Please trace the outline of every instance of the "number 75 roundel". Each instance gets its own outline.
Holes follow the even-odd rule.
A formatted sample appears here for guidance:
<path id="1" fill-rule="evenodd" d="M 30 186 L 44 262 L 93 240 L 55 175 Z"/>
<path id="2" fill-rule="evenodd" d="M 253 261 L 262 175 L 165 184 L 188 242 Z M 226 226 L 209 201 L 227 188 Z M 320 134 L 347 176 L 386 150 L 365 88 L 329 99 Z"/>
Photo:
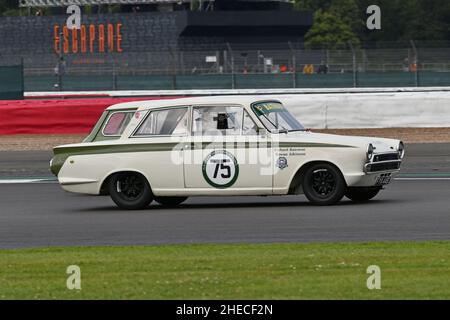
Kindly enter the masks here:
<path id="1" fill-rule="evenodd" d="M 220 151 L 214 151 L 207 156 L 203 162 L 202 169 L 204 179 L 206 180 L 208 184 L 216 188 L 228 188 L 232 186 L 238 178 L 239 172 L 239 166 L 235 157 L 230 153 L 224 150 Z"/>

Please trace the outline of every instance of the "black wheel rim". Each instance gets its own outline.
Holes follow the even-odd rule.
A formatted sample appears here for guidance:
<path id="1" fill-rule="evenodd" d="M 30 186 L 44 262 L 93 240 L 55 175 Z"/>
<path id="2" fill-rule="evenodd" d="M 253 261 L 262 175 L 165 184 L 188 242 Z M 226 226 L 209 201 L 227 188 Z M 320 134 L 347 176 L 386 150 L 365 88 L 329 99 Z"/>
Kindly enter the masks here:
<path id="1" fill-rule="evenodd" d="M 313 172 L 312 177 L 312 187 L 319 197 L 325 198 L 331 195 L 335 191 L 336 187 L 336 179 L 333 173 L 326 169 L 321 169 Z"/>
<path id="2" fill-rule="evenodd" d="M 126 175 L 120 177 L 117 181 L 117 191 L 121 196 L 127 200 L 135 200 L 143 194 L 145 186 L 142 178 L 138 175 L 134 174 Z"/>

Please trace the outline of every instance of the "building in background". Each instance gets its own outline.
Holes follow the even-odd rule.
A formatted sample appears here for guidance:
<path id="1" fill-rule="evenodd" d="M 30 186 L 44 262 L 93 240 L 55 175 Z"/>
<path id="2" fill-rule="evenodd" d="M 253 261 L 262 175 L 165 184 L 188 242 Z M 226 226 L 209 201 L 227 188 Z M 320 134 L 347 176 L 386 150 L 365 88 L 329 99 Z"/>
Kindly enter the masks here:
<path id="1" fill-rule="evenodd" d="M 241 48 L 253 48 L 252 44 L 259 44 L 287 42 L 301 42 L 312 24 L 312 12 L 294 10 L 290 2 L 282 0 L 217 0 L 213 1 L 159 0 L 110 0 L 111 5 L 120 6 L 119 13 L 105 13 L 109 10 L 104 6 L 96 6 L 100 1 L 93 0 L 65 1 L 39 0 L 20 0 L 20 6 L 32 6 L 36 12 L 42 12 L 40 8 L 47 7 L 53 8 L 47 11 L 55 14 L 33 15 L 22 17 L 0 17 L 0 34 L 5 35 L 0 38 L 0 53 L 26 55 L 31 53 L 50 53 L 54 52 L 55 25 L 59 26 L 57 33 L 61 32 L 68 16 L 65 12 L 67 5 L 71 3 L 87 4 L 82 9 L 81 23 L 85 26 L 84 36 L 80 31 L 75 37 L 68 31 L 67 38 L 67 53 L 82 53 L 83 39 L 88 38 L 93 25 L 95 37 L 93 41 L 95 48 L 91 53 L 104 53 L 115 52 L 114 47 L 101 50 L 101 38 L 107 44 L 109 35 L 108 24 L 113 26 L 112 38 L 116 41 L 119 34 L 116 24 L 120 24 L 121 48 L 124 52 L 180 50 L 199 50 L 203 49 L 222 50 L 225 43 L 238 43 Z M 120 3 L 133 3 L 124 5 Z M 95 12 L 90 14 L 85 11 Z"/>

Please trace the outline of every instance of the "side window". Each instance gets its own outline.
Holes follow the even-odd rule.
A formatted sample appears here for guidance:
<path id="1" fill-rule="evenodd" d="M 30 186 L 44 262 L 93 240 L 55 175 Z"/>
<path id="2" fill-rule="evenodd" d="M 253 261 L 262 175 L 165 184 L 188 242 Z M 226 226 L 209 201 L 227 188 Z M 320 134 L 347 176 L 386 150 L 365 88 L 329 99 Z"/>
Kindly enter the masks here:
<path id="1" fill-rule="evenodd" d="M 188 130 L 188 108 L 175 108 L 171 109 L 151 111 L 147 116 L 134 135 L 137 136 L 160 135 L 183 135 L 187 134 Z"/>
<path id="2" fill-rule="evenodd" d="M 193 120 L 192 131 L 194 135 L 238 135 L 241 133 L 242 123 L 242 117 L 243 107 L 212 106 L 208 106 L 206 107 L 194 107 L 193 112 Z"/>
<path id="3" fill-rule="evenodd" d="M 257 126 L 253 120 L 250 116 L 247 111 L 244 111 L 243 129 L 242 134 L 245 135 L 257 135 Z"/>
<path id="4" fill-rule="evenodd" d="M 118 136 L 122 135 L 123 132 L 129 123 L 135 111 L 131 112 L 127 111 L 127 112 L 123 111 L 125 112 L 116 112 L 112 113 L 104 127 L 102 132 L 104 136 Z"/>

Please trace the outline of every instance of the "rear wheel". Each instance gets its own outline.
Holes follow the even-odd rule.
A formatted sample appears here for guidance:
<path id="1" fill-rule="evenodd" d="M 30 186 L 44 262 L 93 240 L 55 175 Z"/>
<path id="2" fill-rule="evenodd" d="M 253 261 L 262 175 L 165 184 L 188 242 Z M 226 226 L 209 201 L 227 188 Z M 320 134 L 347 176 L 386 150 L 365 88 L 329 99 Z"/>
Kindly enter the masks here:
<path id="1" fill-rule="evenodd" d="M 348 188 L 345 194 L 346 197 L 355 202 L 366 202 L 372 199 L 378 194 L 381 189 L 380 187 L 356 187 L 352 188 Z"/>
<path id="2" fill-rule="evenodd" d="M 164 206 L 170 207 L 174 207 L 177 206 L 183 202 L 187 200 L 188 197 L 155 197 L 154 201 L 155 200 L 158 203 Z"/>
<path id="3" fill-rule="evenodd" d="M 124 172 L 122 173 L 118 173 L 111 177 L 109 183 L 109 194 L 118 207 L 122 209 L 134 210 L 146 208 L 153 200 L 153 195 L 149 184 L 146 178 L 141 174 L 134 172 Z"/>
<path id="4" fill-rule="evenodd" d="M 324 206 L 327 205 L 332 205 L 338 203 L 343 197 L 346 190 L 346 183 L 340 171 L 333 165 L 325 163 L 321 163 L 313 165 L 306 170 L 303 180 L 303 190 L 305 195 L 312 204 Z"/>

